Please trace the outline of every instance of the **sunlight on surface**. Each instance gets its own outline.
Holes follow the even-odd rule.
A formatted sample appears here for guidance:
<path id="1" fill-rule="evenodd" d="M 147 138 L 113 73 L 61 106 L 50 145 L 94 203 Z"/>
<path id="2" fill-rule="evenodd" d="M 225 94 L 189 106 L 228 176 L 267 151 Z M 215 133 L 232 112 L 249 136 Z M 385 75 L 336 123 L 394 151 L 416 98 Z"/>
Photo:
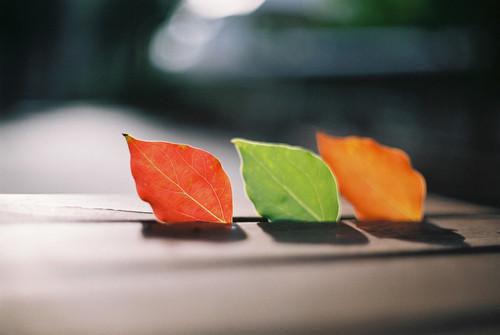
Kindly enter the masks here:
<path id="1" fill-rule="evenodd" d="M 235 15 L 243 15 L 248 14 L 256 10 L 263 4 L 265 0 L 213 0 L 209 1 L 203 0 L 187 0 L 188 8 L 197 14 L 204 17 L 211 18 L 220 18 Z"/>
<path id="2" fill-rule="evenodd" d="M 140 116 L 140 111 L 121 107 L 108 107 L 85 104 L 72 104 L 38 110 L 33 114 L 0 124 L 3 145 L 8 148 L 9 154 L 3 158 L 0 168 L 0 193 L 136 193 L 129 166 L 129 153 L 121 132 L 127 132 L 141 139 L 160 140 L 189 144 L 209 151 L 219 158 L 232 181 L 234 202 L 239 206 L 234 215 L 253 215 L 252 207 L 244 193 L 239 168 L 239 159 L 230 141 L 231 135 L 211 132 L 203 129 L 183 127 L 177 124 L 163 124 L 153 119 L 148 119 Z"/>
<path id="3" fill-rule="evenodd" d="M 250 14 L 263 4 L 265 0 L 217 0 L 208 2 L 203 0 L 187 0 L 179 5 L 170 19 L 162 24 L 154 34 L 149 47 L 149 58 L 154 66 L 167 72 L 182 72 L 196 66 L 203 56 L 206 48 L 224 26 L 225 18 L 229 16 Z"/>
<path id="4" fill-rule="evenodd" d="M 184 71 L 196 64 L 202 54 L 204 47 L 218 32 L 223 24 L 223 20 L 213 20 L 204 18 L 194 14 L 183 6 L 179 7 L 169 21 L 160 26 L 154 35 L 150 45 L 149 53 L 152 64 L 158 68 L 172 72 Z"/>

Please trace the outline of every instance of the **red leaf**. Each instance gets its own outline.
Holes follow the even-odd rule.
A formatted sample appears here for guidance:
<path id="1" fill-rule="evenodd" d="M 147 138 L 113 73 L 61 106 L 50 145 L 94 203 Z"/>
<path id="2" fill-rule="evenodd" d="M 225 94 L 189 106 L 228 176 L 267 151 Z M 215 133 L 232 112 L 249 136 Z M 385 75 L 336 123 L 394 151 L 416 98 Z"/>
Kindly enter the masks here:
<path id="1" fill-rule="evenodd" d="M 205 151 L 186 145 L 164 142 L 153 142 L 137 140 L 128 134 L 124 134 L 128 144 L 131 156 L 131 168 L 139 197 L 150 204 L 158 221 L 171 223 L 180 222 L 192 222 L 196 221 L 205 222 L 232 223 L 232 193 L 229 179 L 217 158 Z"/>

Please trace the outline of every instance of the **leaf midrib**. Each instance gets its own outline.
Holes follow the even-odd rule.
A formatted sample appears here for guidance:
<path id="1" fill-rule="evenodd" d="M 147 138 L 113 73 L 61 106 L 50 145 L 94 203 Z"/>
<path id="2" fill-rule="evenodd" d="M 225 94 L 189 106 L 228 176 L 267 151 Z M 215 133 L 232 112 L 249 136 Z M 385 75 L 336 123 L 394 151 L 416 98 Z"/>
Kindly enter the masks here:
<path id="1" fill-rule="evenodd" d="M 273 180 L 295 200 L 299 205 L 300 206 L 314 218 L 318 221 L 321 221 L 321 218 L 297 197 L 297 195 L 279 180 L 275 177 L 273 173 L 267 169 L 267 167 L 260 162 L 250 150 L 247 150 L 247 153 L 255 160 L 258 165 L 262 167 L 264 171 L 266 171 Z"/>
<path id="2" fill-rule="evenodd" d="M 170 182 L 178 187 L 182 192 L 182 193 L 204 210 L 209 214 L 219 221 L 219 222 L 224 223 L 225 221 L 220 218 L 207 208 L 188 193 L 177 183 L 173 180 L 160 169 L 142 150 L 140 150 L 138 146 L 133 143 L 132 143 L 143 157 L 148 161 L 151 166 Z"/>
<path id="3" fill-rule="evenodd" d="M 325 215 L 322 203 L 317 189 L 316 184 L 311 178 L 306 171 L 303 171 L 294 165 L 286 155 L 285 158 L 288 162 L 294 169 L 300 173 L 303 173 L 306 177 L 311 185 L 314 191 L 316 199 L 319 205 L 321 213 L 321 217 L 325 219 Z"/>
<path id="4" fill-rule="evenodd" d="M 189 167 L 200 177 L 209 185 L 218 202 L 219 208 L 221 212 L 223 218 L 225 218 L 225 215 L 223 207 L 219 197 L 214 187 L 211 182 L 196 169 L 195 169 L 193 165 L 187 162 L 185 158 L 179 153 L 177 152 L 178 155 L 186 164 Z M 204 161 L 206 165 L 206 160 L 204 160 Z"/>

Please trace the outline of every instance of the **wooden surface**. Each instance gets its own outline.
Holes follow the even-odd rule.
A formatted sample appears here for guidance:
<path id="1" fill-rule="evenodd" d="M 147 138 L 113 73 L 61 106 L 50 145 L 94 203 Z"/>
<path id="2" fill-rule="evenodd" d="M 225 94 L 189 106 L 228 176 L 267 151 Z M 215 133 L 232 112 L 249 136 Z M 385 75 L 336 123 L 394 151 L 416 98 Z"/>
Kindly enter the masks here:
<path id="1" fill-rule="evenodd" d="M 338 224 L 317 224 L 237 222 L 231 228 L 202 224 L 167 226 L 154 223 L 148 207 L 134 196 L 114 195 L 0 195 L 0 334 L 344 334 L 377 333 L 496 334 L 500 331 L 500 218 L 499 211 L 434 197 L 427 202 L 427 222 L 417 224 L 399 223 L 360 223 L 352 220 L 352 209 L 344 205 L 345 220 Z"/>

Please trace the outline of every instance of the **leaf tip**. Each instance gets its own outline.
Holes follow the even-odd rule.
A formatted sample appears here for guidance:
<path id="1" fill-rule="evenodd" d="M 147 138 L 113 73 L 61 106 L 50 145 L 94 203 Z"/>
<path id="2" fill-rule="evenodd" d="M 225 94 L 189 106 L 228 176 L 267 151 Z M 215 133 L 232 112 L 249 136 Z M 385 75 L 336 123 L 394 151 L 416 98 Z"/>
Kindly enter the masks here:
<path id="1" fill-rule="evenodd" d="M 235 148 L 240 148 L 241 146 L 245 141 L 244 139 L 238 138 L 233 138 L 232 140 L 231 138 L 231 143 L 235 145 L 237 147 Z"/>
<path id="2" fill-rule="evenodd" d="M 329 140 L 340 139 L 339 137 L 331 135 L 323 131 L 319 130 L 317 131 L 316 132 L 316 140 L 319 142 L 321 142 Z"/>
<path id="3" fill-rule="evenodd" d="M 134 138 L 130 135 L 126 133 L 122 133 L 122 134 L 125 138 L 127 142 L 129 142 L 133 140 Z"/>

